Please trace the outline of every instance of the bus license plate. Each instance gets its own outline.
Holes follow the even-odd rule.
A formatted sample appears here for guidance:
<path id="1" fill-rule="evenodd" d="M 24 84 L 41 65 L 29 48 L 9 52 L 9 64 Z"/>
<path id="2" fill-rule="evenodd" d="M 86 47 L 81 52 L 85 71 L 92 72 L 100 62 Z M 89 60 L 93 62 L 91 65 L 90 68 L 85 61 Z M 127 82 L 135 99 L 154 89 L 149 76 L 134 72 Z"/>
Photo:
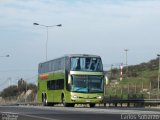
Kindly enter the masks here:
<path id="1" fill-rule="evenodd" d="M 86 100 L 86 102 L 90 102 L 90 100 Z"/>

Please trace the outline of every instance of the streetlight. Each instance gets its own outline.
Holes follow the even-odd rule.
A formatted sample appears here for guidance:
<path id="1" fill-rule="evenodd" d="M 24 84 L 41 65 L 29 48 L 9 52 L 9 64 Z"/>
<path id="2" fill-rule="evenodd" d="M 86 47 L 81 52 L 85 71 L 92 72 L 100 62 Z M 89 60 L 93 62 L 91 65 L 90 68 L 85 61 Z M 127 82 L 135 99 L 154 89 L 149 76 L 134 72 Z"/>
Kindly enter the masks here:
<path id="1" fill-rule="evenodd" d="M 38 25 L 46 28 L 47 32 L 47 36 L 46 45 L 46 61 L 47 59 L 47 54 L 48 52 L 47 53 L 48 47 L 48 28 L 53 27 L 61 27 L 62 25 L 63 24 L 51 25 L 50 26 L 37 23 L 33 23 L 33 25 Z"/>
<path id="2" fill-rule="evenodd" d="M 10 57 L 10 55 L 3 55 L 5 56 L 0 56 L 1 57 Z"/>
<path id="3" fill-rule="evenodd" d="M 160 54 L 157 54 L 157 55 L 159 59 L 159 64 L 158 77 L 158 99 L 159 97 L 159 89 L 160 85 L 159 87 L 160 75 Z"/>
<path id="4" fill-rule="evenodd" d="M 128 56 L 127 52 L 130 51 L 128 49 L 124 49 L 124 50 L 126 53 L 126 79 L 128 76 L 127 77 L 128 72 Z"/>

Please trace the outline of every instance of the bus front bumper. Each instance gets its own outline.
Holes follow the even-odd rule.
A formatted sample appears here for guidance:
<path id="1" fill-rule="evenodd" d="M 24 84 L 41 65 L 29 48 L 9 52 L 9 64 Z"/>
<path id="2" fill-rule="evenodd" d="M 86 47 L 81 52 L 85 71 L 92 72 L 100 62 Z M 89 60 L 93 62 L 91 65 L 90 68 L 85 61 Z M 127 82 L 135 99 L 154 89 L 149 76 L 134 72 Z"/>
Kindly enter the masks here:
<path id="1" fill-rule="evenodd" d="M 90 98 L 92 97 L 79 97 L 75 95 L 73 96 L 71 96 L 71 101 L 74 103 L 102 103 L 103 99 L 103 96 L 98 96 Z"/>

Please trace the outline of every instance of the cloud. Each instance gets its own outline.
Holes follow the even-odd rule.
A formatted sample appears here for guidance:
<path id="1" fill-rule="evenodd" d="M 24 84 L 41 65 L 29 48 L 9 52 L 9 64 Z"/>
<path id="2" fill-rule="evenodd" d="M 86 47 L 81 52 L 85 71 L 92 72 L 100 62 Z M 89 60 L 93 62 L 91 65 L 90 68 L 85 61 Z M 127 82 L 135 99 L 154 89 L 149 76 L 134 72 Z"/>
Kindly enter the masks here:
<path id="1" fill-rule="evenodd" d="M 116 18 L 127 18 L 125 19 L 132 17 L 139 15 L 137 14 L 144 15 L 145 13 L 145 8 L 151 7 L 154 6 L 153 10 L 154 8 L 155 10 L 155 6 L 159 7 L 159 5 L 157 5 L 158 1 L 148 1 L 148 0 L 144 2 L 144 0 L 139 2 L 131 0 L 115 0 L 113 3 L 113 0 L 80 0 L 76 1 L 70 0 L 58 0 L 60 1 L 54 0 L 30 0 L 26 1 L 20 0 L 10 0 L 10 2 L 6 1 L 8 2 L 3 2 L 0 6 L 1 9 L 0 14 L 4 18 L 1 20 L 9 20 L 14 23 L 13 24 L 21 22 L 25 22 L 35 20 L 39 21 L 43 21 L 47 23 L 51 23 L 51 20 L 56 20 L 54 21 L 64 18 L 62 19 L 75 18 L 87 18 L 93 19 L 96 15 L 96 18 L 101 18 L 99 17 L 105 18 L 107 19 L 111 17 Z"/>
<path id="2" fill-rule="evenodd" d="M 152 48 L 152 53 L 159 49 L 159 44 L 160 35 L 159 37 L 160 25 L 160 0 L 0 0 L 0 24 L 1 42 L 0 47 L 2 53 L 12 53 L 11 62 L 4 60 L 1 68 L 7 69 L 12 68 L 22 69 L 29 68 L 37 69 L 37 64 L 45 59 L 45 54 L 46 29 L 42 27 L 38 26 L 33 26 L 34 22 L 47 25 L 59 24 L 59 23 L 63 24 L 61 28 L 49 28 L 48 54 L 50 59 L 66 54 L 71 53 L 84 53 L 97 54 L 102 56 L 104 63 L 111 64 L 109 63 L 123 61 L 123 55 L 121 58 L 121 54 L 124 48 L 130 48 L 130 54 L 132 50 L 138 55 L 130 56 L 129 62 L 133 64 L 139 61 L 145 61 L 137 57 L 143 55 L 148 56 Z M 26 76 L 26 73 L 21 72 L 20 75 Z M 11 73 L 8 75 L 4 73 L 2 76 L 8 76 L 12 75 Z M 19 76 L 18 73 L 12 76 Z M 150 59 L 152 56 L 147 58 Z"/>

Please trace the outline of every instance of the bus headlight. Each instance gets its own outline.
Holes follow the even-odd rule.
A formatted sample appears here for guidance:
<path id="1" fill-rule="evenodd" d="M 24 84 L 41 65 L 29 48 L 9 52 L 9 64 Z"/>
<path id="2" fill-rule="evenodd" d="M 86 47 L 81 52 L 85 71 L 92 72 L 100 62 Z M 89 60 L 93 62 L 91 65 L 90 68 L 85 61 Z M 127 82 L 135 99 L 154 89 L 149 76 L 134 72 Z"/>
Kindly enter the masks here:
<path id="1" fill-rule="evenodd" d="M 102 96 L 98 96 L 97 99 L 102 99 Z"/>
<path id="2" fill-rule="evenodd" d="M 74 95 L 73 94 L 72 98 L 80 98 L 78 96 Z"/>

